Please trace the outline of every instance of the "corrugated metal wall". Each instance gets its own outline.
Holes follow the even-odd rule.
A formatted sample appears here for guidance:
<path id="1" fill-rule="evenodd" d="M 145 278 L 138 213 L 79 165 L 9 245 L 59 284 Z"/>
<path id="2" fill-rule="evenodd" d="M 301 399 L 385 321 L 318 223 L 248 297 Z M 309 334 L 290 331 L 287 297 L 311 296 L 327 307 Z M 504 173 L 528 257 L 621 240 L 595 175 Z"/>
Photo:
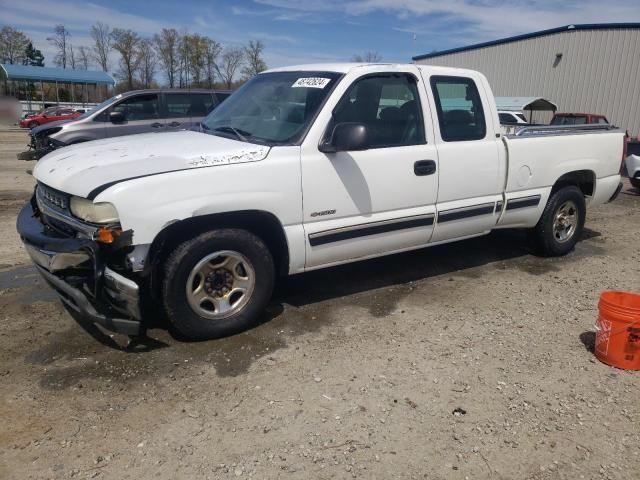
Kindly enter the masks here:
<path id="1" fill-rule="evenodd" d="M 610 122 L 629 131 L 634 136 L 640 135 L 640 29 L 574 30 L 503 44 L 419 60 L 415 63 L 468 68 L 480 71 L 486 75 L 496 96 L 544 96 L 558 105 L 559 111 L 605 114 Z M 562 58 L 556 62 L 557 53 L 562 53 Z M 539 116 L 533 119 L 540 122 Z"/>

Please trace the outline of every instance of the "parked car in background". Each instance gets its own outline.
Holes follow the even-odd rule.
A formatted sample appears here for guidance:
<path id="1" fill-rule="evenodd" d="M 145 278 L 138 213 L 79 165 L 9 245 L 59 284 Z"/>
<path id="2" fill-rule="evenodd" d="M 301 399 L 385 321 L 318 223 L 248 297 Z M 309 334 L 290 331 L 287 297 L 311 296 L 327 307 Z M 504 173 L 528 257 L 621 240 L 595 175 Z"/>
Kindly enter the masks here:
<path id="1" fill-rule="evenodd" d="M 502 136 L 495 101 L 486 77 L 477 71 L 421 65 L 323 64 L 276 69 L 258 74 L 201 122 L 201 129 L 157 135 L 149 134 L 92 142 L 46 155 L 33 169 L 37 190 L 18 216 L 17 229 L 40 274 L 81 317 L 132 336 L 145 331 L 150 312 L 144 305 L 157 304 L 176 330 L 186 337 L 201 339 L 228 335 L 255 325 L 271 297 L 276 277 L 483 235 L 495 229 L 527 228 L 538 251 L 547 256 L 568 254 L 582 235 L 587 208 L 613 200 L 622 188 L 620 173 L 625 134 L 608 126 L 524 127 L 516 135 Z"/>
<path id="2" fill-rule="evenodd" d="M 504 125 L 510 125 L 527 124 L 529 123 L 526 118 L 522 112 L 511 111 L 499 110 L 498 112 L 500 123 Z"/>
<path id="3" fill-rule="evenodd" d="M 529 125 L 529 123 L 526 118 L 522 112 L 503 110 L 498 110 L 498 113 L 501 129 L 502 134 L 512 134 L 516 132 L 518 128 Z"/>
<path id="4" fill-rule="evenodd" d="M 585 113 L 555 113 L 549 125 L 576 125 L 597 124 L 608 125 L 609 123 L 607 119 L 604 115 Z"/>
<path id="5" fill-rule="evenodd" d="M 117 95 L 81 114 L 76 114 L 73 122 L 58 122 L 35 128 L 30 133 L 31 139 L 28 151 L 18 154 L 18 159 L 29 160 L 38 159 L 51 150 L 73 144 L 99 139 L 151 132 L 167 132 L 188 129 L 199 124 L 201 120 L 232 92 L 225 90 L 191 89 L 187 90 L 171 89 L 150 89 L 127 92 Z"/>
<path id="6" fill-rule="evenodd" d="M 632 186 L 640 190 L 640 156 L 638 155 L 631 154 L 626 157 L 625 164 L 626 168 L 629 179 Z"/>
<path id="7" fill-rule="evenodd" d="M 26 118 L 19 122 L 19 126 L 22 128 L 28 128 L 32 129 L 39 126 L 53 122 L 71 120 L 79 117 L 82 113 L 72 108 L 66 107 L 53 107 L 44 110 L 43 112 Z"/>

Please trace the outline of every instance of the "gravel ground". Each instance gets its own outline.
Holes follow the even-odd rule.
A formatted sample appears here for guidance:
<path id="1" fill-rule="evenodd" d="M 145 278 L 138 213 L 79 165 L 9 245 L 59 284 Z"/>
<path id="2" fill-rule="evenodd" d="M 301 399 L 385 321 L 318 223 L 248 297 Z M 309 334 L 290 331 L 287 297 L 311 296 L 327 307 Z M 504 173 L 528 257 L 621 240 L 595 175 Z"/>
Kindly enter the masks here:
<path id="1" fill-rule="evenodd" d="M 33 179 L 24 171 L 33 164 L 14 160 L 26 141 L 25 133 L 6 129 L 0 132 L 0 395 L 0 479 L 57 478 L 204 478 L 523 479 L 640 479 L 640 372 L 620 371 L 597 362 L 592 353 L 598 296 L 603 289 L 640 290 L 638 237 L 640 229 L 640 197 L 627 185 L 617 202 L 589 210 L 585 235 L 574 252 L 564 258 L 544 259 L 530 255 L 521 232 L 498 232 L 486 237 L 298 276 L 282 281 L 262 326 L 231 338 L 201 343 L 182 343 L 161 330 L 152 330 L 144 344 L 129 344 L 127 338 L 79 326 L 38 278 L 19 244 L 14 225 L 17 212 L 33 188 Z"/>

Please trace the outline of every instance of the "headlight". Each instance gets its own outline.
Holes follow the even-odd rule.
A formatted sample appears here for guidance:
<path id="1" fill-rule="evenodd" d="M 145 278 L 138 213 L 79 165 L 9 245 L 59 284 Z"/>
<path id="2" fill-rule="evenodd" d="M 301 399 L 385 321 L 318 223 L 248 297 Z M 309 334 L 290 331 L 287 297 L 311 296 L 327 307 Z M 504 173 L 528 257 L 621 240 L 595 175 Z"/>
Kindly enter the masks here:
<path id="1" fill-rule="evenodd" d="M 100 224 L 110 224 L 119 222 L 119 217 L 116 209 L 113 204 L 104 202 L 100 203 L 94 203 L 90 200 L 79 197 L 73 196 L 70 202 L 70 209 L 73 215 L 85 221 Z"/>

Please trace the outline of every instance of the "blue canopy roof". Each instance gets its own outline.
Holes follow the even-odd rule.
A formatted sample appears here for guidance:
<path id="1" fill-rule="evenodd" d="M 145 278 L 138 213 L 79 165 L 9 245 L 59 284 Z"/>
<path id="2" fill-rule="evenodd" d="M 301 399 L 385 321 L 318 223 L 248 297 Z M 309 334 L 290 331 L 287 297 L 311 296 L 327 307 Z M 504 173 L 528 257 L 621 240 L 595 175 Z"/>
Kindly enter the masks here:
<path id="1" fill-rule="evenodd" d="M 0 69 L 4 70 L 8 80 L 39 81 L 70 83 L 83 83 L 113 85 L 115 84 L 114 78 L 106 72 L 86 70 L 78 70 L 20 65 L 16 64 L 0 64 Z"/>

